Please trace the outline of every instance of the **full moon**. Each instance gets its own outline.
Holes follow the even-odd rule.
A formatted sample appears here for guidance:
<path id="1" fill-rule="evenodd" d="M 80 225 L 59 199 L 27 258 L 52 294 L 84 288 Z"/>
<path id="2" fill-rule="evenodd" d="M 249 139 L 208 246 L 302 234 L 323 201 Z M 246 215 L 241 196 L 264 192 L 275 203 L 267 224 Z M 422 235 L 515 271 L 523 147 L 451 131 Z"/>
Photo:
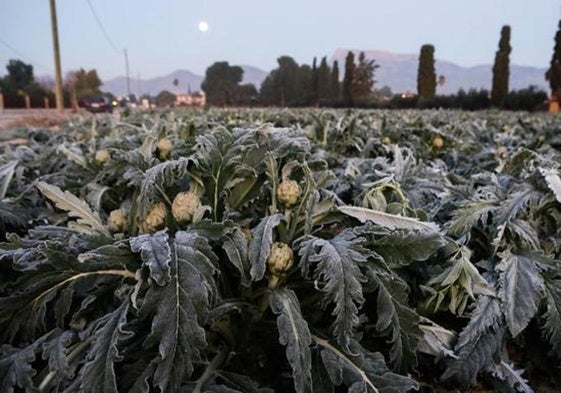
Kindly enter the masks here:
<path id="1" fill-rule="evenodd" d="M 199 30 L 204 33 L 205 32 L 207 32 L 209 28 L 209 26 L 208 22 L 203 20 L 204 21 L 200 21 L 198 25 Z"/>

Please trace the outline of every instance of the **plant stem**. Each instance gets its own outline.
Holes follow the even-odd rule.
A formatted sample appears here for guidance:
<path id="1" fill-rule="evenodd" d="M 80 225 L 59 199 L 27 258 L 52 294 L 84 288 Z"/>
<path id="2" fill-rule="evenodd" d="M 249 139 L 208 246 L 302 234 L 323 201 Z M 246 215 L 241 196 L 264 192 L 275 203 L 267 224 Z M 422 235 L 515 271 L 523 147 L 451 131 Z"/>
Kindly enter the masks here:
<path id="1" fill-rule="evenodd" d="M 195 387 L 192 393 L 200 393 L 203 386 L 212 376 L 222 364 L 226 359 L 229 352 L 229 347 L 223 346 L 219 352 L 215 356 L 199 379 L 198 379 Z"/>
<path id="2" fill-rule="evenodd" d="M 72 362 L 93 340 L 93 336 L 90 336 L 85 340 L 76 344 L 74 348 L 70 353 L 67 358 L 68 364 L 72 363 Z M 56 371 L 50 371 L 41 382 L 38 388 L 40 392 L 46 391 L 48 387 L 57 374 Z"/>

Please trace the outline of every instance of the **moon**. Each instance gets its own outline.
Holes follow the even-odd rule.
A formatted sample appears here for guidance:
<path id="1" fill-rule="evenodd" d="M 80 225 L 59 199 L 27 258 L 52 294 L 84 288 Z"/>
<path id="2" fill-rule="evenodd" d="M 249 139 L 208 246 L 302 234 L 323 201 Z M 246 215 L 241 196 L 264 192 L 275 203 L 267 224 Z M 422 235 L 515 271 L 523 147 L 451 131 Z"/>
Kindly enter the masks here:
<path id="1" fill-rule="evenodd" d="M 208 31 L 209 29 L 209 25 L 207 21 L 203 20 L 199 22 L 198 27 L 199 31 L 204 33 Z"/>

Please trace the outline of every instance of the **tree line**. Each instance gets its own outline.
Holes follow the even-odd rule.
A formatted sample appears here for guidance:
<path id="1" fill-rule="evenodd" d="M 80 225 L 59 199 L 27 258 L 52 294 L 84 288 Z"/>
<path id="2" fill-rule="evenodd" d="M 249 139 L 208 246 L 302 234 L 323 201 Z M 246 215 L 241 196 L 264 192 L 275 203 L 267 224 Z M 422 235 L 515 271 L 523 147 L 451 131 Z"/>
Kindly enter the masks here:
<path id="1" fill-rule="evenodd" d="M 34 74 L 33 66 L 17 59 L 10 59 L 6 66 L 7 73 L 4 77 L 0 78 L 0 92 L 3 96 L 4 103 L 5 107 L 12 108 L 21 108 L 26 106 L 26 99 L 32 108 L 45 107 L 46 103 L 53 107 L 55 102 L 54 91 L 54 80 L 47 78 L 38 79 Z M 101 91 L 102 82 L 99 77 L 95 69 L 87 70 L 80 68 L 79 70 L 71 71 L 66 74 L 64 80 L 63 94 L 66 107 L 78 106 L 85 100 L 90 97 L 104 95 L 114 100 L 113 94 Z"/>

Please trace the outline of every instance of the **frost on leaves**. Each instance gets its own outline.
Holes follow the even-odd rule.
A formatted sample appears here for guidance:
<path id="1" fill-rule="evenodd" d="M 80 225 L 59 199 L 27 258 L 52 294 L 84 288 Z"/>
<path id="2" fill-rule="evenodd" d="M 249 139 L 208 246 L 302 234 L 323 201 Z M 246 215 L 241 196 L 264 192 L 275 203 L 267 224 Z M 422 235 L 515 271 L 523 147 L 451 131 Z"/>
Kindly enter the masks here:
<path id="1" fill-rule="evenodd" d="M 214 276 L 217 270 L 217 258 L 208 244 L 207 240 L 193 233 L 180 231 L 176 233 L 171 245 L 172 251 L 170 266 L 170 282 L 164 286 L 150 286 L 140 310 L 141 319 L 153 318 L 151 332 L 145 342 L 146 347 L 158 346 L 158 356 L 151 361 L 155 366 L 153 382 L 163 392 L 177 392 L 184 379 L 193 373 L 195 363 L 201 361 L 201 351 L 207 347 L 204 326 L 210 308 L 214 305 L 217 292 Z"/>
<path id="2" fill-rule="evenodd" d="M 323 283 L 321 289 L 325 295 L 325 303 L 334 303 L 335 307 L 332 313 L 335 319 L 332 325 L 333 333 L 339 345 L 347 350 L 355 333 L 355 329 L 360 323 L 358 313 L 364 302 L 362 284 L 366 279 L 362 273 L 359 266 L 367 261 L 372 252 L 361 246 L 365 239 L 358 236 L 350 230 L 346 230 L 330 240 L 314 237 L 302 242 L 299 253 L 302 258 L 302 267 L 303 271 L 313 270 L 313 278 Z"/>

